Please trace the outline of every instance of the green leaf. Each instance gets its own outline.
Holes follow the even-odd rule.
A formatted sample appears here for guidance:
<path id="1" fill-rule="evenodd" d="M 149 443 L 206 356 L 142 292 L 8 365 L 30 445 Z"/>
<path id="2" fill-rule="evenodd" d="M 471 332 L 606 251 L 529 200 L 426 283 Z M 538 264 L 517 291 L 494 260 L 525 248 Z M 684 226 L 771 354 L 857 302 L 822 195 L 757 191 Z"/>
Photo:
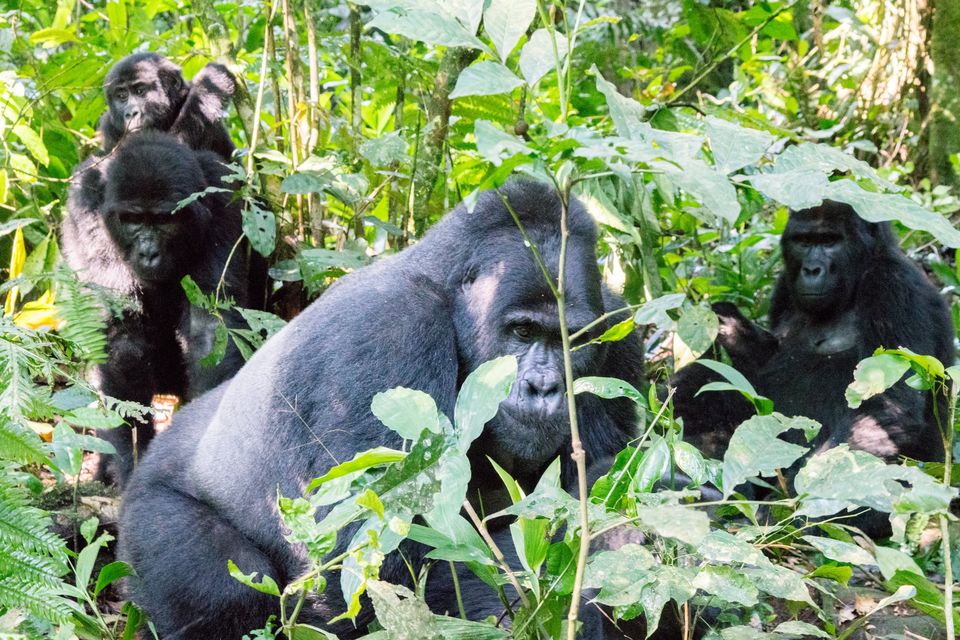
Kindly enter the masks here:
<path id="1" fill-rule="evenodd" d="M 635 481 L 636 490 L 642 493 L 651 492 L 669 470 L 671 458 L 669 446 L 664 438 L 655 438 L 651 446 L 643 453 L 636 470 Z"/>
<path id="2" fill-rule="evenodd" d="M 408 440 L 415 440 L 426 429 L 434 433 L 440 433 L 438 409 L 432 397 L 422 391 L 398 387 L 375 395 L 372 402 L 371 409 L 375 416 L 386 426 Z"/>
<path id="3" fill-rule="evenodd" d="M 424 601 L 418 599 L 414 593 L 405 587 L 371 579 L 367 584 L 367 591 L 370 596 L 376 613 L 377 619 L 392 638 L 414 638 L 426 640 L 444 640 L 435 622 L 434 616 Z"/>
<path id="4" fill-rule="evenodd" d="M 740 425 L 731 437 L 723 462 L 723 493 L 725 497 L 730 496 L 740 484 L 749 478 L 760 475 L 772 475 L 776 470 L 788 468 L 808 451 L 808 448 L 781 440 L 778 436 L 791 429 L 801 429 L 809 442 L 820 429 L 820 425 L 814 421 L 804 417 L 788 418 L 778 413 L 764 416 L 754 416 Z"/>
<path id="5" fill-rule="evenodd" d="M 517 375 L 517 360 L 515 356 L 503 356 L 480 365 L 477 369 L 468 376 L 461 387 L 455 406 L 455 424 L 458 431 L 458 451 L 465 454 L 470 445 L 481 433 L 485 424 L 495 416 L 499 409 L 500 403 L 507 398 Z"/>
<path id="6" fill-rule="evenodd" d="M 752 129 L 748 129 L 731 122 L 709 115 L 706 119 L 706 132 L 714 159 L 714 165 L 719 172 L 728 174 L 750 165 L 756 164 L 763 156 L 766 151 L 773 143 L 775 139 L 769 132 Z"/>
<path id="7" fill-rule="evenodd" d="M 605 399 L 610 399 L 624 397 L 630 398 L 639 404 L 645 404 L 645 398 L 632 385 L 620 379 L 595 376 L 585 376 L 574 381 L 574 394 L 590 393 Z"/>
<path id="8" fill-rule="evenodd" d="M 345 476 L 354 472 L 403 460 L 407 455 L 407 453 L 383 447 L 378 447 L 356 454 L 353 459 L 335 466 L 328 470 L 326 474 L 313 480 L 305 489 L 305 493 L 310 493 L 325 483 L 337 478 Z"/>
<path id="9" fill-rule="evenodd" d="M 245 585 L 252 588 L 261 593 L 278 597 L 281 595 L 280 590 L 274 579 L 267 575 L 263 575 L 262 579 L 258 583 L 255 580 L 259 572 L 252 572 L 244 575 L 232 560 L 228 560 L 227 565 L 230 576 Z"/>
<path id="10" fill-rule="evenodd" d="M 229 334 L 226 326 L 221 319 L 216 323 L 214 331 L 214 340 L 210 352 L 200 359 L 200 363 L 202 367 L 212 367 L 216 366 L 222 361 L 226 354 Z"/>
<path id="11" fill-rule="evenodd" d="M 247 201 L 242 213 L 242 227 L 244 234 L 249 240 L 253 249 L 263 256 L 269 256 L 273 251 L 276 245 L 276 220 L 273 212 L 259 206 L 253 201 Z"/>
<path id="12" fill-rule="evenodd" d="M 850 449 L 848 445 L 841 444 L 811 457 L 795 478 L 794 484 L 798 495 L 804 496 L 797 516 L 821 517 L 834 514 L 846 509 L 853 510 L 866 507 L 884 512 L 908 513 L 912 512 L 933 513 L 945 512 L 950 502 L 958 494 L 956 489 L 945 487 L 915 467 L 888 465 L 878 458 L 864 451 Z"/>
<path id="13" fill-rule="evenodd" d="M 634 318 L 629 318 L 614 325 L 608 329 L 600 336 L 595 340 L 590 343 L 599 342 L 597 343 L 617 341 L 624 339 L 632 333 L 635 327 Z"/>
<path id="14" fill-rule="evenodd" d="M 392 164 L 402 162 L 407 159 L 407 145 L 398 132 L 389 132 L 375 139 L 365 139 L 359 149 L 361 155 L 374 167 L 387 167 Z"/>
<path id="15" fill-rule="evenodd" d="M 463 70 L 459 76 L 455 87 L 449 97 L 453 99 L 468 96 L 494 95 L 510 92 L 524 83 L 518 78 L 506 67 L 496 62 L 483 60 L 475 63 Z"/>
<path id="16" fill-rule="evenodd" d="M 475 133 L 477 150 L 483 158 L 496 166 L 500 166 L 504 161 L 519 154 L 532 154 L 533 150 L 517 137 L 503 131 L 487 120 L 477 120 L 475 124 Z"/>
<path id="17" fill-rule="evenodd" d="M 700 358 L 695 363 L 706 367 L 725 378 L 729 382 L 732 389 L 740 392 L 749 399 L 752 399 L 759 396 L 752 384 L 736 369 L 724 363 L 704 358 Z M 704 391 L 713 389 L 706 389 L 710 385 L 706 385 L 698 391 L 697 395 Z M 727 389 L 717 389 L 720 390 L 729 390 Z"/>
<path id="18" fill-rule="evenodd" d="M 928 232 L 941 243 L 952 248 L 960 247 L 960 230 L 954 227 L 948 218 L 938 213 L 931 212 L 907 197 L 897 194 L 886 194 L 867 191 L 851 180 L 839 180 L 829 184 L 824 197 L 851 205 L 861 217 L 869 222 L 897 221 L 909 228 Z"/>
<path id="19" fill-rule="evenodd" d="M 595 599 L 601 603 L 613 606 L 632 604 L 638 600 L 642 587 L 651 582 L 655 577 L 653 570 L 657 563 L 651 552 L 639 544 L 628 543 L 615 550 L 605 551 L 592 555 L 585 571 L 584 584 L 585 588 L 596 588 L 601 590 Z"/>
<path id="20" fill-rule="evenodd" d="M 309 172 L 299 172 L 286 177 L 282 182 L 280 188 L 281 192 L 295 195 L 302 195 L 312 193 L 323 193 L 332 183 L 332 174 L 320 174 Z"/>
<path id="21" fill-rule="evenodd" d="M 647 109 L 638 102 L 630 98 L 621 95 L 613 84 L 605 80 L 596 65 L 592 65 L 590 72 L 596 79 L 596 88 L 605 96 L 609 112 L 618 133 L 625 138 L 641 141 L 646 140 L 646 133 L 650 127 L 645 122 Z"/>
<path id="22" fill-rule="evenodd" d="M 701 452 L 692 445 L 683 441 L 679 441 L 673 444 L 673 459 L 679 470 L 688 476 L 694 484 L 701 485 L 710 480 L 706 463 Z"/>
<path id="23" fill-rule="evenodd" d="M 877 565 L 876 559 L 865 549 L 853 544 L 829 538 L 808 535 L 801 538 L 813 546 L 829 559 L 861 566 Z"/>
<path id="24" fill-rule="evenodd" d="M 749 180 L 750 184 L 765 196 L 794 210 L 800 210 L 816 206 L 822 203 L 826 191 L 829 187 L 827 175 L 817 170 L 805 168 L 800 168 L 784 173 L 772 173 L 754 174 L 744 178 Z"/>
<path id="25" fill-rule="evenodd" d="M 528 85 L 532 87 L 547 73 L 556 67 L 553 44 L 550 34 L 546 29 L 541 28 L 535 31 L 521 50 L 518 66 Z M 556 43 L 557 53 L 562 63 L 568 53 L 568 46 L 567 39 L 557 32 Z"/>
<path id="26" fill-rule="evenodd" d="M 666 504 L 647 507 L 637 507 L 636 511 L 638 520 L 646 527 L 653 530 L 659 536 L 672 538 L 696 547 L 709 532 L 710 528 L 709 516 L 705 512 L 677 505 Z"/>
<path id="27" fill-rule="evenodd" d="M 708 306 L 697 306 L 691 308 L 682 314 L 678 322 L 677 331 L 674 348 L 678 361 L 677 366 L 678 368 L 697 359 L 701 355 L 711 348 L 719 332 L 719 321 L 716 314 Z"/>
<path id="28" fill-rule="evenodd" d="M 734 224 L 739 217 L 741 209 L 734 186 L 725 175 L 697 158 L 682 156 L 689 152 L 679 148 L 665 148 L 665 157 L 673 162 L 660 162 L 655 166 L 663 172 L 657 176 L 657 181 L 668 193 L 678 187 L 698 200 L 710 216 L 698 215 L 710 223 L 716 222 L 711 217 Z M 651 132 L 653 141 L 661 145 L 666 141 L 663 136 L 669 132 Z M 702 144 L 698 137 L 692 141 L 681 143 L 692 146 Z M 670 134 L 675 142 L 680 134 Z M 697 210 L 690 208 L 689 213 L 698 214 Z"/>
<path id="29" fill-rule="evenodd" d="M 898 574 L 907 573 L 911 573 L 923 577 L 923 571 L 912 557 L 897 549 L 877 545 L 875 548 L 876 563 L 885 580 L 891 580 Z"/>
<path id="30" fill-rule="evenodd" d="M 367 24 L 368 29 L 379 29 L 387 33 L 398 35 L 429 44 L 453 47 L 465 47 L 488 51 L 488 48 L 453 17 L 439 11 L 415 10 L 383 11 Z"/>
<path id="31" fill-rule="evenodd" d="M 22 123 L 12 126 L 12 131 L 23 143 L 32 156 L 43 166 L 48 166 L 50 159 L 48 151 L 39 135 L 28 126 Z"/>
<path id="32" fill-rule="evenodd" d="M 95 540 L 83 548 L 78 555 L 75 566 L 75 583 L 78 588 L 86 589 L 89 583 L 95 563 L 101 548 L 114 539 L 109 533 L 103 533 Z"/>
<path id="33" fill-rule="evenodd" d="M 658 328 L 665 329 L 673 326 L 673 321 L 666 312 L 680 307 L 686 299 L 686 295 L 682 293 L 676 293 L 662 296 L 649 301 L 642 305 L 636 312 L 634 316 L 634 322 L 638 325 L 649 324 L 653 324 Z"/>
<path id="34" fill-rule="evenodd" d="M 68 423 L 74 426 L 101 429 L 110 429 L 118 427 L 124 424 L 123 418 L 117 413 L 94 407 L 81 406 L 63 414 L 63 419 Z"/>
<path id="35" fill-rule="evenodd" d="M 47 49 L 53 48 L 69 42 L 80 42 L 75 31 L 75 27 L 62 29 L 52 28 L 42 29 L 35 31 L 31 34 L 29 39 L 32 44 L 38 44 Z"/>
<path id="36" fill-rule="evenodd" d="M 910 368 L 910 362 L 898 356 L 887 353 L 883 353 L 865 359 L 858 363 L 854 371 L 854 380 L 847 388 L 845 394 L 848 404 L 852 408 L 859 408 L 863 401 L 880 394 L 896 384 Z"/>
<path id="37" fill-rule="evenodd" d="M 743 574 L 729 566 L 713 566 L 707 565 L 702 568 L 693 581 L 693 586 L 730 603 L 751 607 L 757 604 L 759 592 L 756 586 Z"/>
<path id="38" fill-rule="evenodd" d="M 114 561 L 103 567 L 99 572 L 94 591 L 95 596 L 99 595 L 102 590 L 111 584 L 124 577 L 135 575 L 135 573 L 130 565 L 121 561 Z"/>
<path id="39" fill-rule="evenodd" d="M 521 38 L 526 32 L 537 12 L 537 0 L 490 0 L 483 13 L 483 22 L 484 28 L 500 55 L 501 62 L 505 63 L 507 58 Z"/>
<path id="40" fill-rule="evenodd" d="M 911 606 L 939 621 L 942 626 L 946 620 L 944 609 L 944 596 L 939 586 L 932 582 L 923 575 L 911 571 L 897 570 L 893 576 L 888 579 L 885 585 L 888 589 L 900 590 L 906 587 L 913 588 L 915 592 L 910 601 Z M 960 624 L 960 612 L 954 606 L 952 615 L 955 627 Z"/>
<path id="41" fill-rule="evenodd" d="M 190 275 L 186 275 L 181 280 L 181 285 L 190 304 L 208 310 L 213 307 L 207 296 L 200 288 Z"/>

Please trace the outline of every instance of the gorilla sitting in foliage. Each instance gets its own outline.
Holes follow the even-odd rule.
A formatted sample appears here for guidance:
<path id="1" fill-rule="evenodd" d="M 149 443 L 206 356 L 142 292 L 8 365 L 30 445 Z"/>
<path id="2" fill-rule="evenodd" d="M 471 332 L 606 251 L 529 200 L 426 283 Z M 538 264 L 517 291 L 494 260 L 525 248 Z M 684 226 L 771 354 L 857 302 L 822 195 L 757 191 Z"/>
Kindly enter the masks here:
<path id="1" fill-rule="evenodd" d="M 415 246 L 344 277 L 257 352 L 234 379 L 179 412 L 171 429 L 159 437 L 130 481 L 121 516 L 120 554 L 137 572 L 130 597 L 146 610 L 163 638 L 235 640 L 277 612 L 277 599 L 242 585 L 227 574 L 227 562 L 275 578 L 281 589 L 307 569 L 304 549 L 287 544 L 275 506 L 277 495 L 299 496 L 308 482 L 361 451 L 380 446 L 400 448 L 403 442 L 370 412 L 373 394 L 403 385 L 432 395 L 442 413 L 452 417 L 458 389 L 469 372 L 492 358 L 513 353 L 518 359 L 517 381 L 495 417 L 471 447 L 471 496 L 500 494 L 504 487 L 486 457 L 492 458 L 529 489 L 552 459 L 563 458 L 562 480 L 569 486 L 575 475 L 564 395 L 563 361 L 556 301 L 498 192 L 486 192 L 471 213 L 462 206 L 444 218 Z M 623 303 L 603 290 L 597 268 L 595 228 L 580 203 L 570 202 L 565 317 L 573 332 Z M 560 199 L 551 186 L 516 181 L 501 190 L 555 277 L 560 247 Z M 632 402 L 582 395 L 577 402 L 587 463 L 616 455 L 634 435 L 636 417 Z M 620 342 L 585 345 L 573 353 L 575 375 L 614 376 L 636 384 L 640 376 L 640 346 L 632 337 Z M 465 571 L 459 578 L 468 617 L 478 619 L 504 610 L 493 590 Z M 346 607 L 333 586 L 310 601 L 299 617 L 302 622 L 323 626 Z M 427 600 L 438 613 L 458 610 L 451 585 L 439 586 L 427 584 Z M 381 568 L 381 579 L 408 584 L 411 569 L 395 552 Z M 371 612 L 366 607 L 355 626 L 347 621 L 324 627 L 344 638 L 362 636 Z M 403 552 L 415 575 L 425 549 L 413 544 Z M 340 535 L 340 547 L 353 536 L 348 530 Z M 321 519 L 331 507 L 323 506 L 316 513 Z"/>
<path id="2" fill-rule="evenodd" d="M 218 367 L 200 367 L 200 359 L 213 349 L 217 321 L 207 312 L 189 305 L 180 280 L 189 275 L 205 294 L 216 291 L 222 276 L 221 295 L 247 307 L 249 281 L 259 279 L 251 274 L 245 251 L 230 252 L 242 236 L 240 204 L 233 201 L 231 193 L 211 192 L 177 210 L 178 202 L 209 187 L 222 188 L 226 169 L 212 152 L 195 152 L 165 133 L 149 131 L 128 135 L 112 155 L 78 172 L 68 198 L 68 213 L 62 227 L 62 250 L 66 261 L 82 279 L 132 299 L 136 305 L 108 323 L 107 361 L 95 370 L 95 383 L 107 395 L 148 405 L 155 393 L 171 393 L 187 399 L 215 386 L 241 368 L 242 358 L 232 345 Z M 118 450 L 110 465 L 100 462 L 99 478 L 113 478 L 121 485 L 132 469 L 134 459 L 132 430 L 123 428 L 100 433 Z M 142 423 L 137 426 L 136 441 L 140 450 L 153 438 L 152 424 Z M 240 318 L 228 311 L 222 315 L 228 326 L 243 326 Z"/>
<path id="3" fill-rule="evenodd" d="M 235 148 L 222 121 L 229 101 L 236 90 L 236 82 L 226 67 L 212 62 L 198 72 L 191 83 L 185 81 L 179 68 L 169 60 L 154 53 L 137 53 L 128 56 L 116 64 L 106 76 L 104 86 L 108 109 L 101 119 L 99 127 L 103 137 L 104 151 L 110 152 L 126 134 L 145 129 L 168 131 L 190 148 L 213 151 L 225 160 L 230 159 Z"/>
<path id="4" fill-rule="evenodd" d="M 864 402 L 857 410 L 849 408 L 844 394 L 857 364 L 880 347 L 893 348 L 904 347 L 921 354 L 933 355 L 946 364 L 954 361 L 953 328 L 947 305 L 923 272 L 903 254 L 888 223 L 867 223 L 849 205 L 827 201 L 819 206 L 791 213 L 781 244 L 785 266 L 772 295 L 769 333 L 748 320 L 729 302 L 713 305 L 722 325 L 717 342 L 727 351 L 733 364 L 782 414 L 807 416 L 823 424 L 814 451 L 844 443 L 893 462 L 901 455 L 927 461 L 944 458 L 930 393 L 913 390 L 903 382 Z M 679 371 L 674 379 L 676 412 L 683 418 L 685 437 L 714 457 L 722 456 L 734 428 L 753 414 L 752 407 L 738 392 L 696 394 L 703 385 L 718 378 L 709 369 L 695 363 Z"/>

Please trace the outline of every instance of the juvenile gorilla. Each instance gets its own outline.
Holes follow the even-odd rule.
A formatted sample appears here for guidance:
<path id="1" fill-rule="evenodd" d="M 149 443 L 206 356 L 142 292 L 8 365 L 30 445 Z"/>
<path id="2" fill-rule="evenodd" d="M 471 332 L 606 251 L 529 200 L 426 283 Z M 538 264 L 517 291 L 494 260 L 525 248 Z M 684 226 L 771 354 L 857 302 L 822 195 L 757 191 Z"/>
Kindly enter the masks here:
<path id="1" fill-rule="evenodd" d="M 894 462 L 900 454 L 926 461 L 944 458 L 929 393 L 912 390 L 901 382 L 882 395 L 866 400 L 859 409 L 849 409 L 844 394 L 857 363 L 880 347 L 906 347 L 918 353 L 932 355 L 949 365 L 954 359 L 952 323 L 946 303 L 923 273 L 900 251 L 889 224 L 867 223 L 848 205 L 825 200 L 821 206 L 791 213 L 781 243 L 785 266 L 773 293 L 770 314 L 771 334 L 751 323 L 729 302 L 713 305 L 722 323 L 717 342 L 727 351 L 734 366 L 783 414 L 808 416 L 824 425 L 813 447 L 818 451 L 844 443 Z M 713 456 L 722 456 L 734 428 L 753 414 L 750 406 L 739 394 L 707 392 L 694 397 L 702 385 L 717 378 L 706 368 L 693 363 L 676 374 L 675 407 L 684 422 L 685 436 Z"/>
<path id="2" fill-rule="evenodd" d="M 228 254 L 241 235 L 241 210 L 228 193 L 211 193 L 173 213 L 179 201 L 210 186 L 221 187 L 225 168 L 214 153 L 192 151 L 168 134 L 148 131 L 128 136 L 112 156 L 78 172 L 69 197 L 69 214 L 62 225 L 62 255 L 81 278 L 133 299 L 136 308 L 126 310 L 121 318 L 111 318 L 108 329 L 107 361 L 95 371 L 95 381 L 106 395 L 149 405 L 154 393 L 172 393 L 187 399 L 213 387 L 240 368 L 243 357 L 232 347 L 218 367 L 201 367 L 199 361 L 213 346 L 216 322 L 207 312 L 190 307 L 179 280 L 189 274 L 205 293 L 213 292 L 224 273 L 224 294 L 246 307 L 250 267 L 243 251 L 236 251 L 228 266 Z M 118 449 L 109 466 L 101 462 L 99 473 L 102 480 L 111 475 L 121 485 L 133 467 L 132 430 L 123 428 L 100 433 Z M 153 436 L 152 424 L 139 423 L 135 440 L 141 450 Z M 224 318 L 230 326 L 242 326 L 240 319 L 229 313 Z"/>
<path id="3" fill-rule="evenodd" d="M 277 600 L 239 584 L 226 573 L 227 561 L 276 579 L 281 588 L 306 570 L 304 551 L 286 543 L 275 508 L 276 495 L 299 496 L 306 483 L 359 452 L 378 446 L 400 447 L 403 442 L 376 419 L 370 409 L 373 394 L 401 385 L 431 394 L 444 414 L 452 417 L 457 391 L 467 374 L 489 359 L 510 353 L 518 356 L 518 378 L 508 399 L 471 448 L 471 495 L 489 498 L 503 489 L 486 456 L 490 456 L 528 487 L 557 455 L 564 461 L 563 478 L 569 483 L 573 475 L 556 302 L 498 193 L 486 192 L 472 213 L 461 206 L 441 221 L 416 245 L 343 278 L 259 350 L 234 379 L 179 412 L 170 431 L 160 436 L 130 481 L 121 516 L 120 555 L 137 570 L 130 597 L 147 611 L 163 638 L 235 640 L 277 612 Z M 596 263 L 594 225 L 575 200 L 569 210 L 570 235 L 567 256 L 566 312 L 571 332 L 623 303 L 603 291 Z M 621 450 L 635 432 L 635 415 L 631 402 L 578 395 L 578 409 L 587 462 L 603 459 Z M 519 181 L 501 189 L 554 273 L 558 265 L 560 199 L 551 187 Z M 630 338 L 620 342 L 585 346 L 574 353 L 574 375 L 613 376 L 639 383 L 641 355 L 638 343 Z M 503 612 L 493 591 L 466 572 L 459 579 L 470 618 Z M 302 621 L 322 626 L 346 607 L 334 588 L 329 589 L 302 612 Z M 432 570 L 426 598 L 437 612 L 457 611 L 448 571 Z M 380 575 L 391 582 L 409 582 L 409 570 L 395 553 L 386 560 Z M 356 628 L 349 621 L 327 628 L 344 638 L 361 636 L 370 619 L 366 609 Z M 411 544 L 405 556 L 418 565 L 424 550 Z M 346 530 L 339 539 L 345 544 L 353 533 Z"/>
<path id="4" fill-rule="evenodd" d="M 104 86 L 108 109 L 101 119 L 100 126 L 105 152 L 111 151 L 124 136 L 137 130 L 150 129 L 168 131 L 189 147 L 213 151 L 226 161 L 230 158 L 235 148 L 222 121 L 228 104 L 236 89 L 236 82 L 228 70 L 222 65 L 210 63 L 198 72 L 191 83 L 186 82 L 182 76 L 180 68 L 170 61 L 154 53 L 138 53 L 128 56 L 116 64 L 106 76 Z"/>

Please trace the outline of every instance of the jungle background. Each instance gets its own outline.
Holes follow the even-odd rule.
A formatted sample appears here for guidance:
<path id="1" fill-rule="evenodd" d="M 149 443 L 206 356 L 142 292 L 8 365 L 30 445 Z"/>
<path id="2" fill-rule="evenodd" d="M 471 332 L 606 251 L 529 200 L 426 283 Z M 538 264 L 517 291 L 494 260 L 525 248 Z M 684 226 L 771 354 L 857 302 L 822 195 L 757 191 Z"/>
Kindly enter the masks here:
<path id="1" fill-rule="evenodd" d="M 95 127 L 106 106 L 101 84 L 112 64 L 133 51 L 153 50 L 177 62 L 188 79 L 211 60 L 226 64 L 242 82 L 227 123 L 240 152 L 234 157 L 238 191 L 247 201 L 243 227 L 254 249 L 271 258 L 271 315 L 247 314 L 250 330 L 220 332 L 249 353 L 339 277 L 415 241 L 448 209 L 520 171 L 572 187 L 600 224 L 603 277 L 638 310 L 617 332 L 641 332 L 652 390 L 608 387 L 603 393 L 633 397 L 641 410 L 644 434 L 592 493 L 596 532 L 628 523 L 646 532 L 645 542 L 591 555 L 584 582 L 624 620 L 644 616 L 651 631 L 662 615 L 679 611 L 681 635 L 741 638 L 953 637 L 959 617 L 952 583 L 960 571 L 960 528 L 948 509 L 960 474 L 953 464 L 844 468 L 846 491 L 812 481 L 808 498 L 893 511 L 894 538 L 876 543 L 837 522 L 797 526 L 805 501 L 787 497 L 769 501 L 781 518 L 760 523 L 757 506 L 726 490 L 720 504 L 700 508 L 683 492 L 654 493 L 655 480 L 673 467 L 722 489 L 774 470 L 765 456 L 783 442 L 754 431 L 730 448 L 746 457 L 742 467 L 705 459 L 682 442 L 660 390 L 671 372 L 705 352 L 718 329 L 708 301 L 729 300 L 762 320 L 779 263 L 777 244 L 789 209 L 829 195 L 895 224 L 903 247 L 941 287 L 960 329 L 957 216 L 960 209 L 960 0 L 757 1 L 372 0 L 362 3 L 325 1 L 3 0 L 0 6 L 0 290 L 5 302 L 0 342 L 0 638 L 129 638 L 150 626 L 115 588 L 130 568 L 111 560 L 118 498 L 110 489 L 90 482 L 84 460 L 106 446 L 89 429 L 118 426 L 142 408 L 96 394 L 84 377 L 85 367 L 104 358 L 103 316 L 121 303 L 83 285 L 58 263 L 57 235 L 72 169 L 99 146 Z M 529 596 L 513 613 L 513 638 L 562 636 L 579 542 L 575 506 L 544 477 L 532 502 L 508 478 L 519 517 L 514 538 L 525 566 L 503 571 L 479 536 L 472 548 L 454 548 L 424 526 L 408 534 L 443 551 L 441 559 L 485 565 L 495 586 L 518 576 Z M 509 633 L 495 622 L 471 624 L 430 614 L 412 591 L 370 580 L 341 587 L 347 600 L 369 592 L 385 637 L 500 638 Z M 899 377 L 909 368 L 928 389 L 955 397 L 956 368 L 908 354 L 896 354 Z M 309 517 L 310 502 L 292 495 L 280 508 L 296 542 L 317 542 L 330 534 Z M 290 602 L 322 584 L 311 578 L 280 589 L 240 569 L 235 577 Z M 295 622 L 295 616 L 275 621 L 250 637 L 325 637 Z M 943 431 L 953 455 L 957 422 L 952 410 Z M 378 516 L 389 521 L 392 503 L 384 496 Z"/>

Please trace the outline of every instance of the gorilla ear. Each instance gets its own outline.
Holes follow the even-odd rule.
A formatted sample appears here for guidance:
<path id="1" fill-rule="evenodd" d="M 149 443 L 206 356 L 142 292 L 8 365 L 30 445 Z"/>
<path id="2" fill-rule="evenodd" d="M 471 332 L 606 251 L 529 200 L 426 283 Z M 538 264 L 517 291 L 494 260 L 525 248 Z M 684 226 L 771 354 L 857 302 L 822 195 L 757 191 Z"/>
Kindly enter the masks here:
<path id="1" fill-rule="evenodd" d="M 181 68 L 166 58 L 162 58 L 158 63 L 158 76 L 166 94 L 173 101 L 180 102 L 185 98 L 189 90 L 186 82 L 183 78 Z"/>

